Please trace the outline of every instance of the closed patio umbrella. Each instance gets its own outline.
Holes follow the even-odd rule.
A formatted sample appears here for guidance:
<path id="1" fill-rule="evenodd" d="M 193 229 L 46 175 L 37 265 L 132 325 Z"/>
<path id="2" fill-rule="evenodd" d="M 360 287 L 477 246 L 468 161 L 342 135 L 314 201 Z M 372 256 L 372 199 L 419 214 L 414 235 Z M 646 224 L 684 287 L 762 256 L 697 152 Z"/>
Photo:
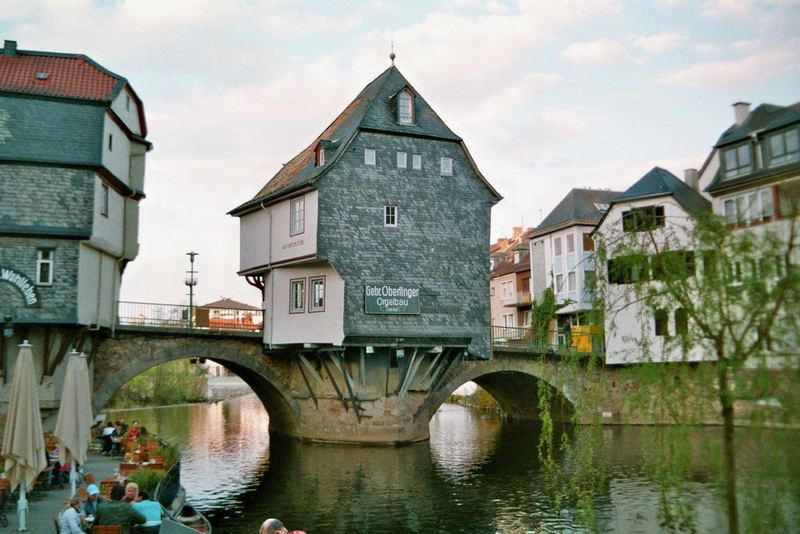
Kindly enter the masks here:
<path id="1" fill-rule="evenodd" d="M 20 346 L 11 386 L 11 391 L 1 454 L 4 459 L 5 471 L 10 483 L 10 491 L 20 486 L 18 506 L 20 531 L 27 530 L 27 502 L 26 493 L 31 490 L 38 475 L 45 469 L 47 462 L 38 395 L 38 385 L 36 379 L 31 345 L 25 340 Z"/>
<path id="2" fill-rule="evenodd" d="M 70 479 L 71 495 L 76 493 L 77 464 L 82 464 L 86 461 L 87 450 L 91 440 L 91 429 L 93 422 L 93 417 L 89 379 L 88 365 L 84 354 L 73 351 L 70 355 L 64 380 L 60 406 L 54 434 L 61 442 L 60 453 L 60 462 L 64 465 L 71 463 Z"/>

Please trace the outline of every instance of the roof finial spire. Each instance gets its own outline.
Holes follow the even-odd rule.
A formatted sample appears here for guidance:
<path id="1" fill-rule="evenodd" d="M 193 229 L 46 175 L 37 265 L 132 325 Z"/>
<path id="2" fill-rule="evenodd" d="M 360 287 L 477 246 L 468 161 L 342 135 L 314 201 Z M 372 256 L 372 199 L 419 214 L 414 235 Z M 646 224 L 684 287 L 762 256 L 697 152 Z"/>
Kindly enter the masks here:
<path id="1" fill-rule="evenodd" d="M 394 61 L 396 57 L 393 47 L 393 38 L 391 41 L 391 49 L 389 57 L 391 61 L 392 66 L 394 66 Z"/>

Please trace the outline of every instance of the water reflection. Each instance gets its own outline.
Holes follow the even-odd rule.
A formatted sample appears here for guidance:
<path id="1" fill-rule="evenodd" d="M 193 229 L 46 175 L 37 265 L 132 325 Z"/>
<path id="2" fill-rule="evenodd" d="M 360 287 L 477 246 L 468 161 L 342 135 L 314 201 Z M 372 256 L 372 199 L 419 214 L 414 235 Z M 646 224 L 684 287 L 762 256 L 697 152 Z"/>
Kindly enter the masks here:
<path id="1" fill-rule="evenodd" d="M 268 417 L 256 396 L 223 403 L 161 408 L 109 414 L 113 418 L 138 419 L 149 429 L 179 445 L 182 457 L 182 481 L 191 500 L 210 517 L 216 532 L 253 534 L 265 517 L 278 516 L 289 526 L 313 533 L 342 532 L 542 533 L 583 532 L 569 513 L 553 511 L 544 492 L 545 483 L 536 449 L 540 429 L 536 424 L 501 421 L 455 405 L 444 405 L 431 422 L 431 441 L 396 448 L 322 445 L 268 437 Z M 653 429 L 639 428 L 609 428 L 602 430 L 609 461 L 609 482 L 606 494 L 595 502 L 602 533 L 659 532 L 657 510 L 661 494 L 643 474 L 641 466 L 649 454 L 641 438 Z M 726 530 L 707 472 L 699 470 L 693 476 L 691 500 L 699 503 L 700 533 Z M 696 451 L 707 441 L 718 442 L 719 428 L 691 430 Z"/>

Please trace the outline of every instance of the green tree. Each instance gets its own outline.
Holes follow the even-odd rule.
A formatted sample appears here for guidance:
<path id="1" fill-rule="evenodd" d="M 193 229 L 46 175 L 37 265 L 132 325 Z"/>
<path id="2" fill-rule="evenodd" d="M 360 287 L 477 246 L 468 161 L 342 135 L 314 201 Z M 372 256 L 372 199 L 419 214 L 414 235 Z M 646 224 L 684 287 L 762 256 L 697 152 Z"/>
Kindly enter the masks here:
<path id="1" fill-rule="evenodd" d="M 609 284 L 601 286 L 601 298 L 611 334 L 620 326 L 617 321 L 634 313 L 644 335 L 629 338 L 645 362 L 673 362 L 669 363 L 644 363 L 633 371 L 642 387 L 638 401 L 663 422 L 678 425 L 702 422 L 710 416 L 703 408 L 714 401 L 719 408 L 722 426 L 720 474 L 730 533 L 761 531 L 777 520 L 783 505 L 778 501 L 769 515 L 756 508 L 745 525 L 740 519 L 740 488 L 761 484 L 742 475 L 737 465 L 737 452 L 748 446 L 736 440 L 736 425 L 741 422 L 760 427 L 797 421 L 798 335 L 800 329 L 800 224 L 796 205 L 786 200 L 792 195 L 783 195 L 782 219 L 744 229 L 729 229 L 722 217 L 707 213 L 667 220 L 665 225 L 641 225 L 637 230 L 603 234 L 598 252 L 599 264 L 608 267 Z M 667 454 L 673 457 L 650 466 L 652 471 L 675 490 L 677 481 L 687 476 L 687 451 L 674 446 Z M 686 528 L 686 513 L 673 514 L 665 508 L 664 520 L 675 528 Z M 781 474 L 796 477 L 797 469 L 783 470 Z"/>
<path id="2" fill-rule="evenodd" d="M 169 362 L 150 369 L 136 376 L 119 390 L 112 400 L 112 408 L 125 408 L 141 406 L 158 406 L 186 402 L 194 402 L 204 399 L 203 394 L 206 384 L 206 376 L 200 367 L 192 363 L 187 359 L 182 359 Z"/>

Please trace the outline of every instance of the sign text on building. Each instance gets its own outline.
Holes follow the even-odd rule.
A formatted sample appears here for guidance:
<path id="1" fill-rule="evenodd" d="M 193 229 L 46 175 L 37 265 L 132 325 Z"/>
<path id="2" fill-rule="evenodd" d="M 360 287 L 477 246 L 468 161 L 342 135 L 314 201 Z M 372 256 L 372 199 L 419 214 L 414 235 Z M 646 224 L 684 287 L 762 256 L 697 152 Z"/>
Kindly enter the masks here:
<path id="1" fill-rule="evenodd" d="M 39 306 L 39 295 L 33 282 L 26 276 L 10 268 L 0 267 L 0 281 L 9 283 L 19 291 L 25 301 L 26 306 Z"/>
<path id="2" fill-rule="evenodd" d="M 419 287 L 396 284 L 365 284 L 365 312 L 368 314 L 420 314 L 420 292 Z"/>

